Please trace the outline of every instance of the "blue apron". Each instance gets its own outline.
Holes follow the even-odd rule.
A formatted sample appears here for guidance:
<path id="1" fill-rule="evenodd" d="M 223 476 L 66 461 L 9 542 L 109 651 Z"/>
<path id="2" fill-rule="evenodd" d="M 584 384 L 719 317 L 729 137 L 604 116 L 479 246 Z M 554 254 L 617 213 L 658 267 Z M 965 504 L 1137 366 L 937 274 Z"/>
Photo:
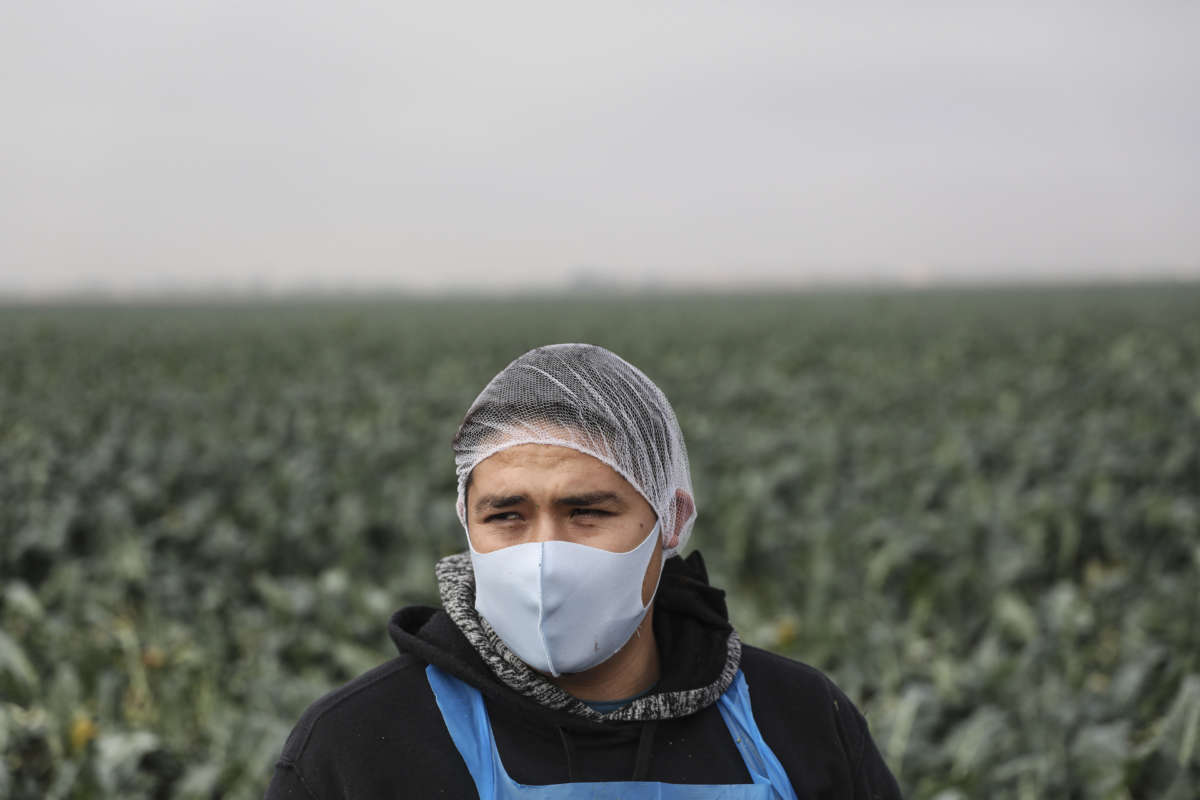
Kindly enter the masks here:
<path id="1" fill-rule="evenodd" d="M 718 701 L 718 708 L 753 780 L 748 784 L 705 785 L 636 781 L 586 782 L 544 785 L 522 785 L 510 778 L 502 766 L 481 692 L 433 665 L 426 668 L 428 680 L 450 735 L 467 766 L 482 800 L 694 800 L 796 800 L 796 796 L 779 761 L 763 739 L 754 720 L 747 686 L 741 671 Z"/>

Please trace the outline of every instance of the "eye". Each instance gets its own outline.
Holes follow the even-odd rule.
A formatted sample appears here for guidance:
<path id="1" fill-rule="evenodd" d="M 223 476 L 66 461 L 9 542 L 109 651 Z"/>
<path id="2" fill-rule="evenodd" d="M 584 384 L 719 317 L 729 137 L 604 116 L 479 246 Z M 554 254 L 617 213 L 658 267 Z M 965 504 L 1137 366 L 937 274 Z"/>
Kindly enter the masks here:
<path id="1" fill-rule="evenodd" d="M 486 523 L 497 522 L 502 522 L 519 520 L 520 516 L 518 512 L 500 512 L 502 513 L 493 514 L 486 517 L 482 520 Z"/>
<path id="2" fill-rule="evenodd" d="M 580 515 L 595 517 L 601 517 L 614 516 L 613 512 L 592 508 L 577 508 L 571 510 L 571 516 L 574 517 Z"/>

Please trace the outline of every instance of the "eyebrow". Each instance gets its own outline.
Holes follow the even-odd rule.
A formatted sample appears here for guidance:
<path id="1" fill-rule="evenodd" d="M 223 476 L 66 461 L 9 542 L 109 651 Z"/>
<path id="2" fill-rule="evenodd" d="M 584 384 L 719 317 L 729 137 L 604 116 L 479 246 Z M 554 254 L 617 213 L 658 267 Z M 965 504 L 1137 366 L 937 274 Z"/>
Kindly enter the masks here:
<path id="1" fill-rule="evenodd" d="M 611 502 L 622 508 L 624 504 L 620 497 L 614 492 L 598 491 L 584 494 L 563 497 L 555 500 L 554 504 L 558 506 L 588 506 Z"/>
<path id="2" fill-rule="evenodd" d="M 476 512 L 480 512 L 486 509 L 499 509 L 506 508 L 518 505 L 526 500 L 525 496 L 521 495 L 510 495 L 506 496 L 496 495 L 485 495 L 476 502 L 473 507 Z"/>
<path id="3" fill-rule="evenodd" d="M 604 503 L 612 503 L 622 510 L 626 505 L 616 493 L 607 491 L 592 492 L 561 497 L 554 500 L 554 505 L 575 507 L 596 505 Z M 500 509 L 513 507 L 527 501 L 526 495 L 486 495 L 480 498 L 472 507 L 478 513 L 486 509 Z"/>

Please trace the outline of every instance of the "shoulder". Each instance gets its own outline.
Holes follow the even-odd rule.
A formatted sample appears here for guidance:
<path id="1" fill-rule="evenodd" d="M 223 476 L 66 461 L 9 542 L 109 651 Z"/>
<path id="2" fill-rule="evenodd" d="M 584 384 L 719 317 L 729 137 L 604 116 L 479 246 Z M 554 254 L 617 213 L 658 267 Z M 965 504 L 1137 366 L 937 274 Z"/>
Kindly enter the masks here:
<path id="1" fill-rule="evenodd" d="M 285 743 L 266 798 L 299 797 L 323 800 L 403 794 L 403 787 L 416 791 L 422 787 L 455 785 L 465 771 L 451 741 L 428 684 L 424 661 L 410 655 L 400 655 L 318 699 L 304 712 Z M 421 758 L 410 757 L 421 752 Z"/>
<path id="2" fill-rule="evenodd" d="M 855 787 L 855 797 L 899 797 L 899 791 L 872 739 L 867 721 L 856 706 L 829 676 L 813 666 L 752 646 L 743 646 L 742 668 L 750 693 L 753 710 L 763 736 L 779 758 L 795 784 L 818 786 L 826 784 Z"/>
<path id="3" fill-rule="evenodd" d="M 807 664 L 772 652 L 744 644 L 741 665 L 751 690 L 757 685 L 760 693 L 776 700 L 783 700 L 793 705 L 798 704 L 814 712 L 834 714 L 844 706 L 853 708 L 853 705 L 831 678 L 819 669 Z"/>
<path id="4" fill-rule="evenodd" d="M 287 739 L 281 757 L 284 762 L 301 760 L 310 749 L 324 747 L 329 739 L 335 740 L 342 734 L 354 729 L 361 729 L 364 723 L 376 716 L 381 705 L 387 705 L 392 713 L 417 710 L 413 708 L 395 708 L 398 700 L 400 706 L 413 706 L 415 684 L 425 684 L 425 663 L 410 656 L 401 655 L 357 677 L 313 702 L 305 711 Z"/>

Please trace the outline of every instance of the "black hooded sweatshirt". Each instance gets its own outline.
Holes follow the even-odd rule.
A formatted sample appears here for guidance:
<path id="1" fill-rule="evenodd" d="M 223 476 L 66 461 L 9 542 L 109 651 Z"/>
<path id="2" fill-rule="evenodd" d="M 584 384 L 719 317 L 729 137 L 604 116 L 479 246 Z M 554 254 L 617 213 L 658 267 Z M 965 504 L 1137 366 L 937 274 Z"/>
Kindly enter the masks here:
<path id="1" fill-rule="evenodd" d="M 531 785 L 584 781 L 652 781 L 695 784 L 749 783 L 751 778 L 709 691 L 733 668 L 740 666 L 750 691 L 752 709 L 761 734 L 780 761 L 799 798 L 853 798 L 891 800 L 901 793 L 871 738 L 863 716 L 829 678 L 810 666 L 749 646 L 740 646 L 728 621 L 723 592 L 710 586 L 700 554 L 693 552 L 686 561 L 676 556 L 666 561 L 655 603 L 653 626 L 660 653 L 660 679 L 649 694 L 651 708 L 657 695 L 664 718 L 621 721 L 549 707 L 501 680 L 444 609 L 420 606 L 406 608 L 393 615 L 388 630 L 401 654 L 312 704 L 287 739 L 266 799 L 343 800 L 371 798 L 479 797 L 472 779 L 448 732 L 427 680 L 425 667 L 432 663 L 482 692 L 503 767 L 516 782 Z M 681 712 L 678 699 L 694 701 Z"/>

